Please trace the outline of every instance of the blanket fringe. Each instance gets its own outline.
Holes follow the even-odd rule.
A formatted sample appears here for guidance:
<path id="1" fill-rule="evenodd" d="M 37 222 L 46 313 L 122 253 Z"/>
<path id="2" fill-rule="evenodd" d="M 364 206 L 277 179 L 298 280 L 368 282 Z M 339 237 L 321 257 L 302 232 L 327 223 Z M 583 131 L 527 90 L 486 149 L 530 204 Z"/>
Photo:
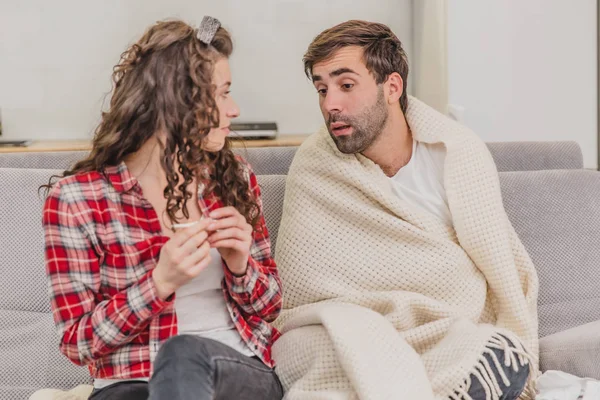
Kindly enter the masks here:
<path id="1" fill-rule="evenodd" d="M 499 349 L 505 351 L 505 365 L 512 366 L 515 372 L 518 368 L 515 357 L 518 357 L 519 365 L 522 366 L 529 364 L 530 368 L 530 377 L 520 398 L 524 400 L 532 400 L 536 398 L 537 392 L 537 379 L 539 374 L 538 363 L 539 359 L 535 355 L 528 352 L 520 341 L 512 341 L 514 346 L 511 346 L 506 337 L 500 334 L 497 334 L 491 339 L 489 347 Z"/>
<path id="2" fill-rule="evenodd" d="M 494 349 L 504 351 L 504 366 L 511 369 L 515 372 L 529 364 L 531 370 L 530 377 L 521 397 L 523 399 L 534 399 L 536 391 L 535 384 L 537 373 L 537 368 L 535 367 L 536 359 L 534 355 L 530 354 L 518 340 L 513 340 L 509 341 L 504 335 L 497 333 L 490 338 L 485 349 L 475 365 L 468 375 L 467 379 L 447 396 L 450 400 L 475 400 L 468 393 L 472 383 L 472 377 L 478 380 L 481 384 L 485 392 L 485 400 L 499 400 L 503 394 L 499 384 L 494 373 L 494 368 L 498 373 L 504 386 L 510 386 L 511 383 L 509 378 L 506 374 Z"/>

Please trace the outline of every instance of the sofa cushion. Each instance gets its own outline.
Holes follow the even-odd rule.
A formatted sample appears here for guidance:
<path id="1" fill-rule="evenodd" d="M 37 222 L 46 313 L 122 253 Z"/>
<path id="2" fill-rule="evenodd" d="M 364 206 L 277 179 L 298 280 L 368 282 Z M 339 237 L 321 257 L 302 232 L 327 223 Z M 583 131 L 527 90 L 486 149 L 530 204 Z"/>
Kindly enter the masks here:
<path id="1" fill-rule="evenodd" d="M 551 370 L 558 370 L 566 372 L 576 376 L 600 379 L 600 321 L 596 321 L 545 337 L 540 340 L 540 366 L 542 371 Z"/>
<path id="2" fill-rule="evenodd" d="M 600 242 L 600 172 L 582 170 L 562 171 L 506 172 L 500 174 L 503 199 L 506 211 L 515 229 L 529 253 L 538 272 L 540 284 L 539 297 L 539 329 L 542 337 L 600 319 L 600 252 L 598 246 Z"/>
<path id="3" fill-rule="evenodd" d="M 2 327 L 0 337 L 0 399 L 25 399 L 37 390 L 45 387 L 70 388 L 82 383 L 87 383 L 91 382 L 87 367 L 79 367 L 73 364 L 58 351 L 58 339 L 51 314 L 26 311 L 20 311 L 0 310 L 0 326 Z"/>
<path id="4" fill-rule="evenodd" d="M 41 213 L 44 197 L 43 192 L 38 193 L 38 187 L 47 182 L 49 177 L 58 170 L 48 170 L 0 169 L 0 180 L 5 186 L 0 193 L 0 262 L 1 277 L 0 282 L 0 318 L 0 399 L 25 399 L 38 389 L 45 387 L 67 388 L 90 381 L 88 369 L 84 367 L 77 367 L 59 352 L 59 340 L 50 311 L 50 304 L 44 264 L 44 241 L 41 220 Z"/>
<path id="5" fill-rule="evenodd" d="M 2 274 L 0 281 L 0 309 L 6 309 L 24 311 L 49 312 L 50 308 L 44 264 L 44 241 L 41 216 L 44 198 L 43 190 L 38 195 L 38 189 L 40 185 L 47 183 L 51 175 L 58 172 L 57 170 L 0 169 L 0 181 L 3 185 L 3 189 L 0 193 L 0 238 L 0 270 Z"/>
<path id="6" fill-rule="evenodd" d="M 286 175 L 257 175 L 258 184 L 260 185 L 263 204 L 264 214 L 268 231 L 270 236 L 272 254 L 274 255 L 277 238 L 282 212 L 285 189 Z"/>
<path id="7" fill-rule="evenodd" d="M 236 153 L 240 155 L 248 161 L 257 175 L 286 175 L 297 150 L 297 147 L 293 146 L 289 146 L 285 147 L 250 148 L 236 148 L 232 150 Z"/>

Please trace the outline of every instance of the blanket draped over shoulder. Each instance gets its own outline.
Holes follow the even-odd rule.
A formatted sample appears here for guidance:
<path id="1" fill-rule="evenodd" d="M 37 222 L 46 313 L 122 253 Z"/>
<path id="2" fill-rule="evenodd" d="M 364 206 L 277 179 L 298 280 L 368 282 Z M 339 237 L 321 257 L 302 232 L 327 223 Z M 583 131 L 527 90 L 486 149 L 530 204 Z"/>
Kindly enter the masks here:
<path id="1" fill-rule="evenodd" d="M 287 392 L 286 399 L 331 400 L 340 399 L 466 399 L 471 375 L 484 382 L 488 399 L 498 398 L 499 388 L 491 368 L 499 360 L 492 349 L 502 349 L 507 362 L 516 367 L 529 364 L 533 374 L 522 398 L 530 398 L 537 373 L 538 345 L 537 308 L 538 281 L 535 268 L 512 226 L 503 207 L 497 170 L 487 147 L 473 132 L 411 97 L 406 115 L 414 140 L 425 143 L 443 143 L 446 149 L 443 180 L 453 221 L 451 228 L 433 215 L 401 200 L 394 194 L 390 181 L 376 164 L 362 155 L 341 154 L 325 128 L 308 138 L 298 151 L 287 178 L 283 215 L 276 248 L 277 263 L 284 283 L 284 311 L 275 324 L 284 332 L 273 348 L 278 373 Z"/>

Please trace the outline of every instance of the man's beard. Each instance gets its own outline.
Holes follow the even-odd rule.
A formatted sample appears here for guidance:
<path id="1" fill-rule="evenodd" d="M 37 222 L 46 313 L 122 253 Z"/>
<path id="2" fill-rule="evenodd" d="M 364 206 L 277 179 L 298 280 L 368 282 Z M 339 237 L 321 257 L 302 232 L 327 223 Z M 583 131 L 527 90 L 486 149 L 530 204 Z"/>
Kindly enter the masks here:
<path id="1" fill-rule="evenodd" d="M 354 154 L 361 153 L 367 149 L 377 138 L 381 133 L 387 122 L 389 113 L 386 106 L 382 87 L 379 87 L 377 98 L 375 104 L 363 111 L 360 115 L 351 117 L 338 114 L 334 114 L 330 115 L 327 127 L 330 134 L 340 152 L 347 154 Z M 352 127 L 352 131 L 350 135 L 340 136 L 336 136 L 332 133 L 331 124 L 335 122 L 342 122 Z"/>

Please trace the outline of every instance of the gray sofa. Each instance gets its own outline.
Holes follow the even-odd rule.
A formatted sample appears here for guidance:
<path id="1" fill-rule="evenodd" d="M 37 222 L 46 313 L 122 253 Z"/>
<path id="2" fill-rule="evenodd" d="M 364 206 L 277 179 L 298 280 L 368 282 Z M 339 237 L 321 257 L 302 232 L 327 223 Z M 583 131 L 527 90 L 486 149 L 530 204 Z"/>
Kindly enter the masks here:
<path id="1" fill-rule="evenodd" d="M 504 204 L 510 219 L 537 267 L 540 280 L 539 312 L 541 369 L 560 369 L 573 374 L 600 379 L 600 232 L 600 172 L 583 170 L 581 152 L 577 144 L 569 143 L 490 143 L 489 147 L 499 168 Z M 38 193 L 38 187 L 84 154 L 80 153 L 36 153 L 0 154 L 0 180 L 4 185 L 0 198 L 0 273 L 0 396 L 0 400 L 27 399 L 34 391 L 45 387 L 68 388 L 90 381 L 87 368 L 75 366 L 59 353 L 58 340 L 50 312 L 44 265 L 44 246 L 41 222 L 42 193 Z M 263 148 L 239 150 L 253 165 L 261 184 L 266 218 L 272 241 L 276 242 L 285 185 L 285 175 L 296 148 Z"/>

